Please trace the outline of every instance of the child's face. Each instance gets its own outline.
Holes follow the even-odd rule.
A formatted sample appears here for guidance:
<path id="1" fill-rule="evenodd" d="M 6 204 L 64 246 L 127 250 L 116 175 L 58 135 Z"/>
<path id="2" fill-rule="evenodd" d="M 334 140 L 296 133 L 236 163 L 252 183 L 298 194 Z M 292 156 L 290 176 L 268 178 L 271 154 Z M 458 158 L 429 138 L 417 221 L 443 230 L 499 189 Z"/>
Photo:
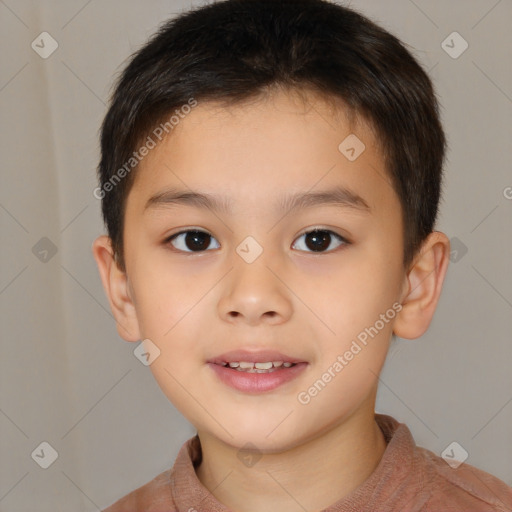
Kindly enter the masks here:
<path id="1" fill-rule="evenodd" d="M 393 328 L 394 306 L 403 298 L 407 279 L 402 264 L 403 245 L 400 201 L 392 188 L 371 130 L 361 124 L 352 128 L 341 115 L 336 119 L 322 102 L 312 99 L 306 107 L 297 97 L 281 93 L 274 98 L 224 110 L 200 103 L 142 162 L 127 201 L 124 236 L 125 259 L 129 293 L 134 305 L 136 327 L 127 339 L 150 339 L 162 352 L 150 367 L 164 393 L 197 429 L 234 446 L 243 446 L 249 441 L 263 450 L 280 450 L 300 444 L 345 421 L 353 412 L 372 413 L 377 377 L 384 362 Z M 250 352 L 276 351 L 304 364 L 277 372 L 248 374 L 214 365 L 211 361 L 227 353 L 242 350 Z M 283 205 L 285 196 L 332 191 L 339 186 L 362 198 L 360 203 L 302 205 L 292 210 Z M 229 211 L 153 200 L 171 189 L 217 196 L 230 204 Z M 367 148 L 352 162 L 337 147 L 353 132 Z M 212 236 L 181 235 L 168 242 L 169 236 L 194 228 Z M 302 235 L 314 228 L 322 230 L 318 237 Z M 263 355 L 260 362 L 283 359 L 279 356 Z M 352 243 L 345 245 L 335 233 Z M 366 346 L 361 342 L 366 327 Z"/>

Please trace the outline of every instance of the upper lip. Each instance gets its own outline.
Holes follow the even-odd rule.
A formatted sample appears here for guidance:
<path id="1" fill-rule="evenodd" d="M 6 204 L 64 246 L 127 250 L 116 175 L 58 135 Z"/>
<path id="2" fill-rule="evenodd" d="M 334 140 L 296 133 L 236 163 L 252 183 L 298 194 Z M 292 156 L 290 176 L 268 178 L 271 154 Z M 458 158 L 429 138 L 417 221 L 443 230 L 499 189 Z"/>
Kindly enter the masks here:
<path id="1" fill-rule="evenodd" d="M 232 362 L 248 362 L 257 363 L 278 361 L 296 363 L 305 362 L 304 360 L 283 354 L 279 352 L 271 350 L 255 351 L 252 352 L 244 350 L 237 350 L 228 352 L 207 360 L 208 363 L 221 364 Z"/>

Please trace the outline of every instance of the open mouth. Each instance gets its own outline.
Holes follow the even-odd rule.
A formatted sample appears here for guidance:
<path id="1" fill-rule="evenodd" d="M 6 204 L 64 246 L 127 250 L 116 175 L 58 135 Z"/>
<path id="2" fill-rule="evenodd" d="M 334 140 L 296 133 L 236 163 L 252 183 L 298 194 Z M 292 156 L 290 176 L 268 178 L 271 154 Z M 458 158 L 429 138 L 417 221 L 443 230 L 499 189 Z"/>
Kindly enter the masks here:
<path id="1" fill-rule="evenodd" d="M 255 394 L 274 390 L 283 385 L 292 381 L 300 376 L 309 364 L 304 359 L 273 350 L 250 351 L 246 350 L 232 350 L 209 359 L 205 361 L 220 381 L 230 387 L 242 392 Z"/>
<path id="2" fill-rule="evenodd" d="M 279 369 L 289 368 L 296 365 L 295 363 L 280 361 L 258 362 L 255 363 L 251 362 L 239 361 L 241 362 L 225 362 L 220 365 L 235 371 L 249 373 L 271 373 Z"/>

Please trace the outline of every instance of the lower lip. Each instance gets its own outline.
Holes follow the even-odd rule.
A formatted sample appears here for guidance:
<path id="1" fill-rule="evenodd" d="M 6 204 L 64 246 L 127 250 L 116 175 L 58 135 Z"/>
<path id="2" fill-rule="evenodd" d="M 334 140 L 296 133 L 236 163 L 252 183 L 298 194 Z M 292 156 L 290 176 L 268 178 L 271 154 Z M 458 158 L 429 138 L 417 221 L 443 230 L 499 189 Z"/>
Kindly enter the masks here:
<path id="1" fill-rule="evenodd" d="M 212 363 L 207 364 L 216 374 L 223 383 L 237 390 L 248 393 L 260 393 L 273 390 L 286 383 L 298 377 L 306 367 L 308 363 L 302 362 L 288 368 L 282 367 L 271 372 L 267 373 L 251 373 L 234 370 L 228 367 Z"/>

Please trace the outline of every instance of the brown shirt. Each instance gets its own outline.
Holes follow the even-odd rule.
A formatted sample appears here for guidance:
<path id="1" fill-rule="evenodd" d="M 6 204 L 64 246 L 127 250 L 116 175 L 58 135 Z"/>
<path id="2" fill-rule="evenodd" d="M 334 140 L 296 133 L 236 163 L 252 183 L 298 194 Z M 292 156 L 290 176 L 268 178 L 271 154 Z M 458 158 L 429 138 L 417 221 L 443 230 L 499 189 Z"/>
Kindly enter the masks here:
<path id="1" fill-rule="evenodd" d="M 376 414 L 376 419 L 386 439 L 387 447 L 381 460 L 374 472 L 358 488 L 322 512 L 417 512 L 451 512 L 459 511 L 470 512 L 512 512 L 512 488 L 493 476 L 465 463 L 454 469 L 431 451 L 417 447 L 407 426 L 386 415 Z M 187 441 L 180 450 L 173 468 L 162 473 L 146 484 L 133 491 L 102 512 L 231 512 L 228 508 L 219 502 L 201 483 L 197 477 L 194 468 L 201 460 L 200 439 L 196 436 Z"/>

